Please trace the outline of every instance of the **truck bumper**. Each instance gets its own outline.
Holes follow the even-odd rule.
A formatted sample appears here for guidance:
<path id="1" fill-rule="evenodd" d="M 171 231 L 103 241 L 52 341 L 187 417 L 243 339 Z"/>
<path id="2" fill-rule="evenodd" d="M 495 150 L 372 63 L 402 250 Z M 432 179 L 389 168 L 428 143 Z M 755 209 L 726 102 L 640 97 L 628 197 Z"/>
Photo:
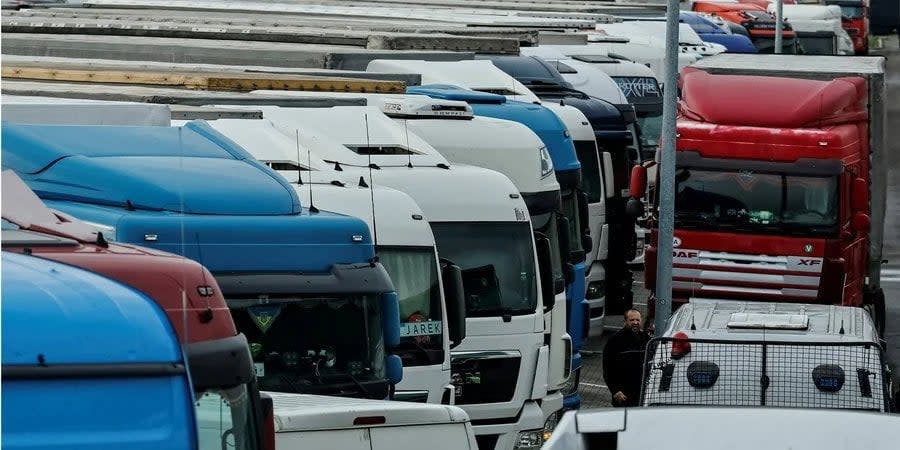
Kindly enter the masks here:
<path id="1" fill-rule="evenodd" d="M 563 406 L 563 398 L 561 393 L 557 392 L 548 395 L 539 401 L 529 400 L 525 402 L 520 413 L 514 422 L 499 424 L 482 424 L 478 421 L 473 421 L 473 427 L 480 450 L 514 450 L 518 441 L 520 433 L 539 430 L 542 432 L 546 421 L 553 413 L 561 411 Z M 532 447 L 537 450 L 540 446 Z"/>

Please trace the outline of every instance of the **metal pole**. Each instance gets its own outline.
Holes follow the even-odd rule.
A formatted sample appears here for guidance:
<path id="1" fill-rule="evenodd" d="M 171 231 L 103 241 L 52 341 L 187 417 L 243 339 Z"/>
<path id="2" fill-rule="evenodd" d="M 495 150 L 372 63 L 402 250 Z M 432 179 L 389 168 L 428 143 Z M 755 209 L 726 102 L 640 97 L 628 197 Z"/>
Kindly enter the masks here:
<path id="1" fill-rule="evenodd" d="M 776 0 L 776 11 L 775 18 L 776 22 L 775 35 L 775 46 L 774 53 L 779 54 L 783 53 L 783 0 Z"/>
<path id="2" fill-rule="evenodd" d="M 663 141 L 659 150 L 661 154 L 658 189 L 659 197 L 659 219 L 657 273 L 655 300 L 655 333 L 662 333 L 671 314 L 672 300 L 672 269 L 674 226 L 674 189 L 675 167 L 676 115 L 679 45 L 679 0 L 668 0 L 666 27 L 665 63 L 666 73 L 664 92 L 663 125 Z"/>

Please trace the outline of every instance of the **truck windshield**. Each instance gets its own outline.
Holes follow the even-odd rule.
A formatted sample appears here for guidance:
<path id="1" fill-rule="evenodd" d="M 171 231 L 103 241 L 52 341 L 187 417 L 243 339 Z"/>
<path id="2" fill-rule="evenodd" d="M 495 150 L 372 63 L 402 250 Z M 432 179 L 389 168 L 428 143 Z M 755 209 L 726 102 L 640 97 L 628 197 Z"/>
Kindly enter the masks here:
<path id="1" fill-rule="evenodd" d="M 807 37 L 801 36 L 798 40 L 803 54 L 812 55 L 835 55 L 835 39 L 833 35 L 830 36 L 816 37 Z"/>
<path id="2" fill-rule="evenodd" d="M 329 394 L 328 386 L 348 385 L 368 397 L 361 383 L 384 380 L 385 353 L 378 295 L 348 294 L 344 295 L 279 295 L 248 297 L 226 297 L 237 328 L 248 337 L 261 391 Z"/>
<path id="3" fill-rule="evenodd" d="M 401 336 L 400 345 L 393 351 L 402 358 L 404 367 L 439 364 L 444 360 L 443 350 L 442 299 L 438 280 L 436 256 L 434 247 L 378 247 L 378 257 L 390 276 L 398 296 L 401 325 Z"/>
<path id="4" fill-rule="evenodd" d="M 856 2 L 845 0 L 826 0 L 825 5 L 838 5 L 840 6 L 843 17 L 851 20 L 862 19 L 865 15 L 865 11 L 861 1 Z"/>
<path id="5" fill-rule="evenodd" d="M 574 143 L 578 159 L 582 167 L 582 173 L 583 189 L 588 195 L 588 201 L 591 203 L 597 203 L 603 201 L 604 197 L 603 188 L 603 181 L 601 177 L 599 164 L 597 147 L 595 141 L 581 140 L 576 140 Z"/>
<path id="6" fill-rule="evenodd" d="M 545 235 L 550 240 L 551 250 L 551 261 L 553 276 L 554 280 L 564 280 L 562 268 L 562 257 L 564 252 L 560 247 L 557 216 L 555 212 L 542 214 L 531 217 L 533 229 Z"/>
<path id="7" fill-rule="evenodd" d="M 245 385 L 226 389 L 205 391 L 197 395 L 195 406 L 197 417 L 199 450 L 258 450 L 256 439 L 257 434 L 253 422 L 252 404 Z"/>
<path id="8" fill-rule="evenodd" d="M 588 219 L 580 217 L 578 203 L 574 190 L 567 189 L 562 191 L 562 214 L 569 219 L 570 247 L 567 251 L 574 252 L 583 250 L 582 243 L 583 226 L 582 223 Z"/>
<path id="9" fill-rule="evenodd" d="M 439 254 L 460 266 L 463 271 L 464 294 L 466 299 L 466 317 L 495 317 L 505 315 L 523 315 L 535 313 L 537 302 L 536 276 L 533 238 L 529 223 L 524 222 L 443 222 L 431 224 Z"/>
<path id="10" fill-rule="evenodd" d="M 681 228 L 693 228 L 775 234 L 794 234 L 806 236 L 830 236 L 837 232 L 838 208 L 837 177 L 802 176 L 771 173 L 756 173 L 750 170 L 734 171 L 715 171 L 680 168 L 676 171 L 675 226 Z"/>
<path id="11" fill-rule="evenodd" d="M 641 156 L 646 160 L 653 160 L 655 156 L 655 152 L 659 144 L 659 140 L 662 130 L 662 109 L 660 104 L 660 108 L 644 109 L 637 109 L 636 114 L 639 130 L 639 136 L 641 141 L 643 154 Z"/>

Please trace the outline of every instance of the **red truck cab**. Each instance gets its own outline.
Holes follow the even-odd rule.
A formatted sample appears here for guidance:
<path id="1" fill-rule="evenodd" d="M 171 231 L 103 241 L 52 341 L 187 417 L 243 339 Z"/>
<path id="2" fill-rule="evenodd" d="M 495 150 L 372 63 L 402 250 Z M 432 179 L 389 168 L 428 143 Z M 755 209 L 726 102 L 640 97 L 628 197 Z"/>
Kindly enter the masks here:
<path id="1" fill-rule="evenodd" d="M 869 21 L 869 0 L 825 0 L 825 5 L 836 5 L 841 8 L 842 16 L 842 26 L 850 36 L 853 42 L 854 49 L 857 55 L 868 55 L 868 39 L 870 26 Z"/>
<path id="2" fill-rule="evenodd" d="M 220 289 L 214 278 L 205 267 L 194 261 L 177 255 L 146 248 L 109 242 L 93 227 L 74 218 L 50 209 L 11 171 L 4 171 L 2 180 L 3 216 L 2 250 L 26 254 L 83 268 L 117 281 L 144 293 L 163 308 L 184 346 L 196 398 L 199 442 L 200 448 L 219 448 L 226 440 L 232 448 L 243 450 L 274 450 L 274 431 L 263 418 L 271 419 L 271 402 L 261 400 L 256 383 L 246 338 L 238 333 Z"/>
<path id="3" fill-rule="evenodd" d="M 868 260 L 869 224 L 869 143 L 866 81 L 861 77 L 840 77 L 830 81 L 741 75 L 713 75 L 692 67 L 682 71 L 677 127 L 675 197 L 675 236 L 673 246 L 673 308 L 693 297 L 834 304 L 866 306 L 864 296 Z M 658 237 L 656 224 L 651 222 L 651 238 L 646 254 L 646 287 L 655 290 Z"/>
<path id="4" fill-rule="evenodd" d="M 752 42 L 760 53 L 773 53 L 776 25 L 775 16 L 768 12 L 765 6 L 760 6 L 754 3 L 734 2 L 694 1 L 692 5 L 692 11 L 715 15 L 727 21 L 741 25 L 746 29 Z M 783 53 L 796 53 L 796 45 L 795 34 L 788 21 L 784 21 L 782 39 Z"/>

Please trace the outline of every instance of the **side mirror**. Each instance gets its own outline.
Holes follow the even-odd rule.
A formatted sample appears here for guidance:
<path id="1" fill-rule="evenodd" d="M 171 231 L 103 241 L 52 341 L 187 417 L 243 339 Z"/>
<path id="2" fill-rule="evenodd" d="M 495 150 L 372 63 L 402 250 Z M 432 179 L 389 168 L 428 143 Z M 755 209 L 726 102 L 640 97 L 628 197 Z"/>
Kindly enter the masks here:
<path id="1" fill-rule="evenodd" d="M 632 167 L 629 190 L 629 196 L 635 199 L 639 199 L 644 196 L 647 186 L 647 169 L 641 165 L 636 165 Z"/>
<path id="2" fill-rule="evenodd" d="M 448 330 L 451 347 L 456 347 L 462 342 L 466 335 L 465 310 L 465 300 L 463 284 L 462 272 L 461 268 L 448 260 L 442 259 L 441 264 L 443 289 L 446 308 Z"/>
<path id="3" fill-rule="evenodd" d="M 399 308 L 399 301 L 396 292 L 389 292 L 381 294 L 382 323 L 384 336 L 384 346 L 389 349 L 398 346 L 400 342 L 400 329 L 401 331 Z"/>
<path id="4" fill-rule="evenodd" d="M 636 198 L 630 198 L 626 204 L 626 214 L 630 217 L 635 219 L 639 218 L 643 216 L 645 212 L 645 208 L 643 202 Z"/>
<path id="5" fill-rule="evenodd" d="M 629 160 L 632 164 L 640 164 L 641 160 L 641 156 L 639 151 L 636 147 L 632 146 L 626 147 L 627 153 Z"/>
<path id="6" fill-rule="evenodd" d="M 560 255 L 563 266 L 564 275 L 566 284 L 570 284 L 572 280 L 568 272 L 567 263 L 577 256 L 573 250 L 572 251 L 571 225 L 569 218 L 559 214 L 557 220 L 557 232 L 559 236 Z M 580 251 L 577 253 L 584 253 Z"/>
<path id="7" fill-rule="evenodd" d="M 616 197 L 616 193 L 614 177 L 613 161 L 611 153 L 603 151 L 601 163 L 603 167 L 605 196 L 609 199 Z"/>
<path id="8" fill-rule="evenodd" d="M 869 215 L 863 212 L 857 212 L 853 214 L 851 221 L 851 225 L 854 230 L 860 233 L 868 232 L 870 228 L 871 222 Z"/>
<path id="9" fill-rule="evenodd" d="M 259 393 L 260 405 L 260 432 L 263 445 L 261 450 L 276 450 L 276 444 L 274 410 L 273 399 L 268 395 L 264 393 Z"/>
<path id="10" fill-rule="evenodd" d="M 385 357 L 385 372 L 388 383 L 392 385 L 398 385 L 403 379 L 402 361 L 400 357 L 392 354 Z"/>
<path id="11" fill-rule="evenodd" d="M 582 224 L 589 224 L 590 220 L 589 202 L 587 193 L 580 190 L 577 194 L 579 213 L 582 220 Z M 590 234 L 590 229 L 588 225 L 584 225 L 581 239 L 582 243 L 582 247 L 585 252 L 590 252 L 593 248 L 593 243 Z"/>
<path id="12" fill-rule="evenodd" d="M 552 248 L 549 239 L 544 235 L 540 233 L 535 233 L 535 240 L 536 250 L 538 258 L 539 272 L 541 284 L 541 293 L 543 305 L 545 310 L 549 310 L 553 308 L 555 304 L 555 290 L 552 263 Z"/>
<path id="13" fill-rule="evenodd" d="M 191 380 L 195 391 L 200 392 L 211 389 L 231 387 L 249 383 L 256 377 L 248 342 L 243 333 L 231 337 L 213 340 L 202 341 L 188 344 L 185 352 L 188 360 Z"/>
<path id="14" fill-rule="evenodd" d="M 857 178 L 852 181 L 851 190 L 851 209 L 856 212 L 867 212 L 869 208 L 869 196 L 868 185 L 865 179 L 861 178 Z"/>

